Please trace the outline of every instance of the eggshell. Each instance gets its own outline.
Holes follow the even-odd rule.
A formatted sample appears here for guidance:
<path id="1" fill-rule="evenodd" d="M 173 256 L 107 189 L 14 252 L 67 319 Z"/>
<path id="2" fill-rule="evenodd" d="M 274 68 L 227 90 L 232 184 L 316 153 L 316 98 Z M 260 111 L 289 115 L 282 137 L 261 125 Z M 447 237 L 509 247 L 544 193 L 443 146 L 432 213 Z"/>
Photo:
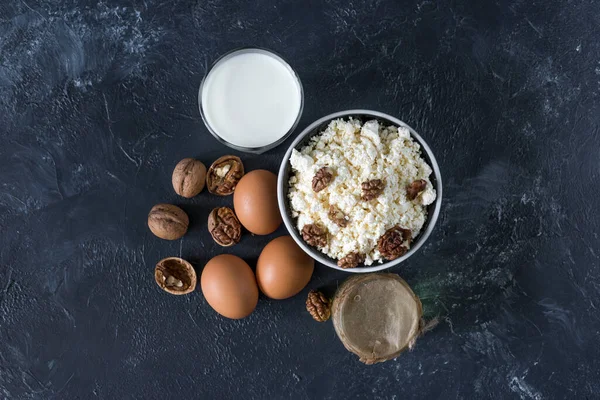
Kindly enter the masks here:
<path id="1" fill-rule="evenodd" d="M 243 176 L 237 185 L 234 194 L 234 207 L 236 215 L 243 226 L 252 233 L 259 235 L 266 235 L 275 231 L 282 222 L 282 218 L 278 208 L 277 197 L 277 176 L 268 170 L 254 170 Z"/>
<path id="2" fill-rule="evenodd" d="M 307 285 L 311 278 L 314 268 L 314 260 L 304 252 L 294 241 L 290 236 L 283 236 L 275 239 L 268 243 L 261 253 L 257 262 L 256 275 L 259 288 L 265 295 L 273 299 L 285 299 L 293 296 L 297 294 Z"/>
<path id="3" fill-rule="evenodd" d="M 258 289 L 253 271 L 245 261 L 235 255 L 222 254 L 211 259 L 205 266 L 201 276 L 201 287 L 204 297 L 212 308 L 220 314 L 227 318 L 236 319 L 244 318 L 253 312 L 258 302 Z"/>

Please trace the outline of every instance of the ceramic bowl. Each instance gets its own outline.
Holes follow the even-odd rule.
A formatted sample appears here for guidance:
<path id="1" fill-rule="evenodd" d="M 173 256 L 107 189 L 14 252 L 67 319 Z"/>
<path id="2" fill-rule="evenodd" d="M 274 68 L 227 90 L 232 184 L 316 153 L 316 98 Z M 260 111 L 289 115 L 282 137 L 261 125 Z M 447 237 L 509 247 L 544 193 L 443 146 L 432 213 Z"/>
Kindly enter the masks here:
<path id="1" fill-rule="evenodd" d="M 285 153 L 279 170 L 277 187 L 279 208 L 285 225 L 291 236 L 303 250 L 318 262 L 332 268 L 355 273 L 362 273 L 380 271 L 398 265 L 416 253 L 425 242 L 431 233 L 439 216 L 442 198 L 442 180 L 437 162 L 429 146 L 417 132 L 399 119 L 384 113 L 375 111 L 358 109 L 338 112 L 328 115 L 314 122 L 302 131 L 296 138 Z M 420 144 L 422 156 L 432 169 L 430 179 L 437 194 L 436 200 L 429 206 L 427 219 L 419 235 L 413 241 L 410 250 L 403 256 L 391 261 L 385 262 L 380 264 L 376 262 L 370 266 L 360 266 L 349 269 L 343 269 L 337 266 L 337 261 L 327 256 L 316 248 L 309 245 L 303 240 L 296 227 L 295 219 L 291 215 L 291 209 L 288 198 L 289 180 L 291 172 L 290 159 L 293 149 L 299 150 L 307 144 L 312 137 L 323 132 L 331 121 L 339 118 L 348 119 L 350 116 L 363 122 L 374 119 L 378 120 L 381 124 L 388 125 L 402 126 L 408 129 L 413 139 Z"/>

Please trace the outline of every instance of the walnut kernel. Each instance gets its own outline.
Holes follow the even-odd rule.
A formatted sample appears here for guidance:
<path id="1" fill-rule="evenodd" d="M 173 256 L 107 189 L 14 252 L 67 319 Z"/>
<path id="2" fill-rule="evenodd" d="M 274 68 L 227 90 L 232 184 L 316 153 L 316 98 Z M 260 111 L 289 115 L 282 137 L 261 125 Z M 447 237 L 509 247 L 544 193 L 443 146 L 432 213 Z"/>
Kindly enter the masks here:
<path id="1" fill-rule="evenodd" d="M 314 192 L 318 192 L 326 188 L 330 184 L 333 179 L 333 173 L 329 167 L 321 167 L 316 173 L 312 180 L 312 187 Z"/>
<path id="2" fill-rule="evenodd" d="M 322 292 L 311 290 L 308 295 L 306 302 L 306 309 L 315 320 L 319 322 L 323 322 L 328 320 L 331 315 L 331 302 Z"/>
<path id="3" fill-rule="evenodd" d="M 341 268 L 347 269 L 348 268 L 354 268 L 361 264 L 365 261 L 365 255 L 361 254 L 357 252 L 352 252 L 347 255 L 339 260 L 338 261 L 337 265 Z"/>
<path id="4" fill-rule="evenodd" d="M 361 198 L 365 201 L 369 201 L 379 196 L 383 191 L 385 187 L 385 182 L 380 179 L 375 179 L 373 180 L 369 180 L 361 184 L 362 190 L 362 194 Z"/>
<path id="5" fill-rule="evenodd" d="M 317 247 L 325 247 L 327 244 L 327 233 L 326 229 L 322 226 L 317 224 L 307 224 L 302 228 L 301 235 L 305 242 L 312 246 Z"/>
<path id="6" fill-rule="evenodd" d="M 415 199 L 421 192 L 425 190 L 427 186 L 427 182 L 422 179 L 420 179 L 413 182 L 409 185 L 407 187 L 407 198 L 411 201 Z"/>
<path id="7" fill-rule="evenodd" d="M 393 260 L 402 256 L 408 252 L 408 248 L 404 246 L 404 242 L 410 241 L 412 235 L 411 231 L 397 226 L 386 231 L 379 239 L 377 245 L 378 245 L 378 249 L 382 256 L 388 260 Z"/>
<path id="8" fill-rule="evenodd" d="M 227 206 L 213 209 L 208 218 L 208 229 L 211 235 L 217 244 L 226 247 L 232 246 L 240 241 L 241 235 L 241 225 L 233 210 Z"/>
<path id="9" fill-rule="evenodd" d="M 335 205 L 330 205 L 328 215 L 329 219 L 333 222 L 338 226 L 343 228 L 347 226 L 349 221 L 348 219 L 342 211 Z"/>

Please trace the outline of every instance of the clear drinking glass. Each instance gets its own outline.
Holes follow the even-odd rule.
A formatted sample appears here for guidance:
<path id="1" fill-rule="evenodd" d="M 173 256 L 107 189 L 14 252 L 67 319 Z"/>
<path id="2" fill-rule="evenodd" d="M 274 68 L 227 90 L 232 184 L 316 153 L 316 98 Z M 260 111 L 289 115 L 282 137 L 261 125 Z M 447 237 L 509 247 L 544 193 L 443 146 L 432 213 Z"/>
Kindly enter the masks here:
<path id="1" fill-rule="evenodd" d="M 280 56 L 271 51 L 265 49 L 251 47 L 253 48 L 243 48 L 230 51 L 218 58 L 207 71 L 200 85 L 198 96 L 199 110 L 205 125 L 211 134 L 221 143 L 229 147 L 240 151 L 259 154 L 275 147 L 285 141 L 291 134 L 297 126 L 303 112 L 304 100 L 304 95 L 302 85 L 299 76 L 291 66 Z M 297 116 L 294 122 L 287 132 L 273 142 L 260 147 L 246 147 L 237 145 L 224 139 L 210 123 L 206 115 L 203 105 L 203 92 L 207 79 L 213 70 L 221 64 L 233 57 L 237 55 L 251 53 L 266 55 L 273 58 L 284 66 L 291 74 L 295 79 L 298 87 L 300 99 L 300 105 Z"/>

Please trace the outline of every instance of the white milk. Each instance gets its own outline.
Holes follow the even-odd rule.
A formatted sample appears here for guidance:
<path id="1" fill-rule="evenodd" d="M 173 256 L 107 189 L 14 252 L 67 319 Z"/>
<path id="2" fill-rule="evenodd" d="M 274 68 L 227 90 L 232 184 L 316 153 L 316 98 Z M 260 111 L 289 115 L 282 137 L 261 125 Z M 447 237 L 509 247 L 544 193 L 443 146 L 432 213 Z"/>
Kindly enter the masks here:
<path id="1" fill-rule="evenodd" d="M 234 55 L 219 62 L 209 73 L 204 82 L 201 95 L 202 111 L 207 122 L 216 134 L 226 141 L 238 146 L 253 148 L 266 146 L 282 138 L 292 127 L 300 111 L 301 103 L 301 91 L 299 81 L 288 65 L 270 55 L 256 52 L 246 52 Z"/>

